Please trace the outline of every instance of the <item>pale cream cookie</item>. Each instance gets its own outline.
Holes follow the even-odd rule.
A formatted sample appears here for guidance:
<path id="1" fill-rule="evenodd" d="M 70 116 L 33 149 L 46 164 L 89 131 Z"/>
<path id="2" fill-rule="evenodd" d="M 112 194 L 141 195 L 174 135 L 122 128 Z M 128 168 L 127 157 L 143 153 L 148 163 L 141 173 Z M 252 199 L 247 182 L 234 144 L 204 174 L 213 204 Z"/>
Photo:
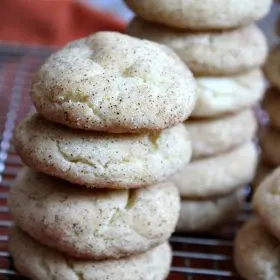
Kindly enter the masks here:
<path id="1" fill-rule="evenodd" d="M 117 133 L 150 131 L 159 130 L 172 126 L 187 119 L 193 109 L 196 100 L 195 87 L 195 81 L 190 71 L 173 51 L 164 46 L 145 40 L 136 39 L 123 34 L 111 32 L 98 32 L 84 39 L 72 42 L 61 50 L 51 55 L 39 70 L 33 81 L 31 92 L 31 96 L 37 111 L 50 121 L 63 124 L 73 128 Z"/>
<path id="2" fill-rule="evenodd" d="M 206 198 L 225 195 L 235 190 L 240 186 L 248 184 L 253 179 L 257 165 L 258 155 L 256 145 L 252 142 L 248 142 L 226 153 L 213 157 L 195 160 L 186 165 L 183 169 L 171 177 L 171 181 L 177 186 L 182 197 L 193 198 Z"/>
<path id="3" fill-rule="evenodd" d="M 192 158 L 194 159 L 203 157 L 212 156 L 229 151 L 229 150 L 247 142 L 253 139 L 257 130 L 257 120 L 253 111 L 249 109 L 237 113 L 214 119 L 190 120 L 186 121 L 185 125 L 189 133 L 192 144 Z"/>
<path id="4" fill-rule="evenodd" d="M 141 187 L 163 181 L 172 174 L 183 167 L 190 160 L 191 154 L 191 143 L 186 129 L 183 124 L 155 133 L 135 134 L 107 134 L 98 132 L 80 131 L 74 130 L 64 126 L 51 123 L 45 120 L 40 116 L 36 114 L 24 120 L 16 129 L 14 135 L 14 145 L 17 152 L 25 164 L 37 171 L 46 173 L 50 175 L 59 177 L 70 182 L 90 187 L 103 188 L 119 188 L 123 189 Z"/>
<path id="5" fill-rule="evenodd" d="M 275 237 L 271 236 L 259 221 L 255 219 L 250 221 L 245 224 L 237 234 L 235 241 L 234 248 L 234 260 L 236 268 L 242 278 L 248 280 L 280 280 L 279 272 L 280 252 L 280 242 Z"/>
<path id="6" fill-rule="evenodd" d="M 166 279 L 170 268 L 172 255 L 170 247 L 167 243 L 158 246 L 142 254 L 116 260 L 108 260 L 100 261 L 75 259 L 52 250 L 42 245 L 17 228 L 13 228 L 10 234 L 9 247 L 16 269 L 24 276 L 32 280 L 76 280 L 80 279 L 87 280 L 144 280 L 162 280 Z"/>
<path id="7" fill-rule="evenodd" d="M 17 178 L 11 190 L 9 198 L 9 209 L 16 224 L 40 243 L 73 257 L 87 259 L 112 259 L 142 253 L 168 240 L 174 230 L 179 216 L 180 200 L 177 188 L 172 184 L 167 182 L 144 188 L 125 190 L 106 190 L 80 188 L 65 181 L 24 168 Z"/>
<path id="8" fill-rule="evenodd" d="M 144 21 L 136 16 L 130 23 L 126 32 L 130 35 L 140 38 L 149 40 L 166 45 L 175 51 L 181 59 L 185 62 L 195 75 L 213 75 L 220 76 L 231 75 L 245 72 L 263 65 L 268 55 L 268 46 L 263 32 L 255 25 L 248 26 L 232 30 L 200 32 L 192 32 L 189 30 L 182 30 Z"/>
<path id="9" fill-rule="evenodd" d="M 271 175 L 267 176 L 265 180 L 264 180 L 256 191 L 253 200 L 253 205 L 255 210 L 261 219 L 263 223 L 269 230 L 272 233 L 280 240 L 280 195 L 279 197 L 280 191 L 280 168 L 277 168 Z"/>
<path id="10" fill-rule="evenodd" d="M 200 0 L 202 1 L 192 0 L 185 1 L 179 0 L 129 0 L 125 0 L 126 4 L 139 16 L 149 21 L 161 23 L 165 25 L 180 28 L 198 30 L 229 29 L 241 26 L 245 26 L 262 18 L 269 12 L 272 0 L 247 0 L 245 4 L 243 0 Z"/>
<path id="11" fill-rule="evenodd" d="M 261 70 L 256 69 L 250 72 L 228 77 L 196 77 L 197 85 L 197 97 L 198 99 L 196 103 L 195 108 L 192 113 L 192 117 L 212 117 L 240 111 L 246 108 L 250 108 L 256 106 L 262 99 L 264 95 L 266 86 L 264 76 Z"/>
<path id="12" fill-rule="evenodd" d="M 179 220 L 175 231 L 182 232 L 197 232 L 210 231 L 214 230 L 218 227 L 224 223 L 228 222 L 235 217 L 237 213 L 240 209 L 243 201 L 243 194 L 241 189 L 225 196 L 221 197 L 212 198 L 203 200 L 195 200 L 191 199 L 183 198 L 181 202 L 181 208 Z"/>

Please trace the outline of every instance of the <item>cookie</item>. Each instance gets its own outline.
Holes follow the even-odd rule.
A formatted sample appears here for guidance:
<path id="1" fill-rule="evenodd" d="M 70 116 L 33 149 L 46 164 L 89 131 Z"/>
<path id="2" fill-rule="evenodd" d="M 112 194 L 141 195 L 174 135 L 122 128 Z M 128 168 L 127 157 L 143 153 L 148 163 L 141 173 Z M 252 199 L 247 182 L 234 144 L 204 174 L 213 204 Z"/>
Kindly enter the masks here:
<path id="1" fill-rule="evenodd" d="M 183 30 L 172 28 L 157 24 L 148 22 L 143 20 L 136 16 L 130 23 L 126 32 L 132 36 L 157 42 L 166 45 L 175 51 L 181 59 L 185 62 L 195 75 L 213 75 L 220 76 L 237 74 L 241 72 L 245 72 L 263 65 L 267 57 L 268 52 L 268 48 L 264 34 L 256 25 L 253 25 L 234 30 L 201 32 L 197 33 L 187 30 Z"/>
<path id="2" fill-rule="evenodd" d="M 193 161 L 188 164 L 180 171 L 171 177 L 171 181 L 177 186 L 182 197 L 195 198 L 206 198 L 225 195 L 235 190 L 240 186 L 247 184 L 253 179 L 257 163 L 257 150 L 253 142 L 248 142 L 226 153 L 213 157 Z"/>
<path id="3" fill-rule="evenodd" d="M 255 210 L 261 219 L 263 223 L 269 230 L 272 233 L 280 240 L 280 221 L 279 214 L 280 208 L 279 204 L 280 200 L 279 201 L 280 183 L 280 170 L 278 167 L 271 175 L 267 176 L 265 180 L 261 184 L 255 193 L 253 200 L 253 205 Z"/>
<path id="4" fill-rule="evenodd" d="M 171 262 L 171 250 L 168 244 L 165 243 L 142 254 L 120 259 L 119 260 L 89 261 L 68 257 L 58 252 L 54 251 L 42 245 L 17 228 L 12 228 L 10 235 L 9 247 L 16 268 L 22 275 L 33 280 L 75 280 L 79 279 L 88 280 L 104 280 L 108 279 L 113 280 L 162 280 L 166 278 L 168 274 Z"/>
<path id="5" fill-rule="evenodd" d="M 262 156 L 265 161 L 266 162 L 270 165 L 274 167 L 280 165 L 280 151 L 278 148 L 280 145 L 280 132 L 276 129 L 270 126 L 266 126 L 263 130 L 260 136 L 260 144 L 262 151 Z"/>
<path id="6" fill-rule="evenodd" d="M 118 258 L 147 251 L 169 239 L 174 230 L 179 216 L 180 200 L 177 188 L 170 183 L 166 182 L 144 188 L 128 190 L 104 190 L 80 188 L 65 181 L 25 168 L 18 176 L 11 190 L 9 200 L 9 208 L 15 222 L 19 227 L 42 244 L 73 257 L 87 259 L 93 259 L 97 260 L 111 258 Z"/>
<path id="7" fill-rule="evenodd" d="M 14 135 L 14 145 L 17 152 L 25 164 L 37 171 L 46 173 L 63 179 L 76 184 L 84 185 L 88 187 L 105 188 L 119 188 L 124 189 L 140 187 L 153 184 L 157 182 L 163 181 L 172 174 L 183 167 L 189 160 L 191 156 L 191 143 L 184 125 L 180 124 L 172 128 L 164 130 L 158 133 L 144 134 L 109 134 L 97 132 L 78 131 L 59 125 L 48 122 L 36 114 L 24 120 L 16 129 Z"/>
<path id="8" fill-rule="evenodd" d="M 257 1 L 253 0 L 246 0 L 246 6 L 242 0 L 235 0 L 231 1 L 227 0 L 213 0 L 189 1 L 173 0 L 172 2 L 167 0 L 125 0 L 125 3 L 139 16 L 149 21 L 154 22 L 161 23 L 168 26 L 185 29 L 201 30 L 226 29 L 230 29 L 241 26 L 247 25 L 265 16 L 269 11 L 273 0 L 261 0 Z"/>
<path id="9" fill-rule="evenodd" d="M 252 187 L 255 191 L 263 181 L 268 175 L 272 173 L 273 169 L 273 168 L 266 163 L 263 159 L 260 159 L 258 163 L 257 168 L 254 179 L 253 180 L 251 184 Z"/>
<path id="10" fill-rule="evenodd" d="M 280 61 L 280 45 L 278 45 L 271 51 L 269 55 L 265 66 L 264 69 L 267 76 L 272 85 L 276 87 L 279 91 L 280 89 L 280 71 L 279 67 Z"/>
<path id="11" fill-rule="evenodd" d="M 192 158 L 194 159 L 209 156 L 213 156 L 217 154 L 223 153 L 239 145 L 247 142 L 253 139 L 257 129 L 257 120 L 253 111 L 248 109 L 235 114 L 213 119 L 188 120 L 185 125 L 189 133 L 192 144 Z"/>
<path id="12" fill-rule="evenodd" d="M 182 199 L 181 204 L 181 208 L 179 220 L 175 231 L 182 232 L 195 232 L 210 231 L 216 228 L 222 224 L 229 221 L 235 217 L 242 204 L 243 198 L 242 190 L 240 190 L 226 196 L 203 200 Z"/>
<path id="13" fill-rule="evenodd" d="M 196 98 L 195 89 L 195 80 L 189 70 L 173 51 L 161 45 L 145 40 L 141 40 L 122 34 L 111 32 L 99 32 L 86 38 L 71 43 L 61 50 L 53 54 L 43 65 L 39 70 L 32 85 L 31 96 L 37 111 L 50 121 L 66 125 L 73 128 L 117 133 L 150 131 L 159 130 L 172 126 L 187 119 L 193 109 Z"/>
<path id="14" fill-rule="evenodd" d="M 238 233 L 235 241 L 234 250 L 234 260 L 236 268 L 242 278 L 248 280 L 275 280 L 279 279 L 279 258 L 280 252 L 279 248 L 280 244 L 278 240 L 269 234 L 259 221 L 255 219 L 250 221 L 246 223 Z"/>
<path id="15" fill-rule="evenodd" d="M 240 111 L 246 108 L 250 108 L 256 106 L 263 96 L 265 91 L 265 81 L 264 76 L 260 70 L 253 70 L 253 71 L 239 75 L 224 77 L 199 77 L 196 79 L 197 83 L 197 99 L 196 105 L 192 113 L 192 117 L 212 117 Z"/>
<path id="16" fill-rule="evenodd" d="M 280 93 L 274 88 L 269 88 L 271 89 L 267 90 L 263 101 L 263 107 L 267 112 L 268 113 L 271 125 L 279 130 L 280 130 Z"/>

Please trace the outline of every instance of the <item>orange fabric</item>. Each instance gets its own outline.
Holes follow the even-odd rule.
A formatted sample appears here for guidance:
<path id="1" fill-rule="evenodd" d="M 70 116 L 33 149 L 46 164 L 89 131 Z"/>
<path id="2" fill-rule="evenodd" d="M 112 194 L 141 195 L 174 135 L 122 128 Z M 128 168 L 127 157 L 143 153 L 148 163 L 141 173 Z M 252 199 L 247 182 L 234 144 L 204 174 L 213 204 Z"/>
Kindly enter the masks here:
<path id="1" fill-rule="evenodd" d="M 5 41 L 27 43 L 32 43 L 61 46 L 67 42 L 101 30 L 124 31 L 124 23 L 114 18 L 110 15 L 94 10 L 78 1 L 70 0 L 0 0 L 0 40 Z"/>

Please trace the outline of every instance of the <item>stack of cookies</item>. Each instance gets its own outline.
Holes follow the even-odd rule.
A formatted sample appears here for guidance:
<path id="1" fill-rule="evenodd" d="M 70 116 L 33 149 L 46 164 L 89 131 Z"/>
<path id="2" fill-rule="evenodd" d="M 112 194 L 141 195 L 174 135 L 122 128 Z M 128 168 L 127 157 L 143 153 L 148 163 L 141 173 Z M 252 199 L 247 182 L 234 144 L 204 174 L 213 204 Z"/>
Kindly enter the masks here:
<path id="1" fill-rule="evenodd" d="M 251 181 L 254 175 L 257 158 L 257 152 L 252 140 L 257 130 L 257 122 L 253 109 L 262 98 L 265 90 L 265 82 L 261 68 L 266 59 L 268 51 L 266 40 L 262 32 L 254 23 L 268 13 L 272 0 L 248 0 L 245 5 L 243 0 L 231 1 L 226 0 L 196 1 L 177 1 L 125 0 L 128 6 L 136 13 L 136 17 L 131 21 L 127 29 L 128 34 L 139 38 L 143 38 L 167 45 L 176 52 L 185 63 L 193 72 L 196 78 L 198 99 L 190 121 L 184 123 L 189 131 L 192 142 L 193 152 L 192 161 L 179 173 L 172 180 L 178 186 L 182 199 L 181 213 L 177 229 L 181 231 L 200 231 L 209 230 L 226 220 L 238 209 L 242 196 L 240 188 Z"/>
<path id="2" fill-rule="evenodd" d="M 244 279 L 251 280 L 276 280 L 280 279 L 279 273 L 280 257 L 280 173 L 280 168 L 278 168 L 263 181 L 257 189 L 254 195 L 253 201 L 253 205 L 258 217 L 246 223 L 238 233 L 235 241 L 234 256 L 235 265 L 239 273 Z"/>
<path id="3" fill-rule="evenodd" d="M 262 152 L 261 158 L 258 167 L 256 177 L 254 181 L 254 187 L 257 187 L 266 176 L 275 168 L 280 165 L 280 150 L 276 148 L 280 146 L 280 80 L 280 46 L 278 45 L 271 51 L 265 67 L 265 71 L 268 79 L 272 85 L 267 91 L 263 103 L 263 108 L 267 113 L 269 118 L 269 122 L 262 129 L 260 133 L 260 144 Z"/>
<path id="4" fill-rule="evenodd" d="M 272 85 L 267 91 L 263 103 L 263 107 L 269 115 L 269 122 L 260 130 L 260 144 L 262 149 L 262 153 L 253 186 L 255 189 L 253 200 L 254 209 L 258 217 L 246 223 L 238 233 L 235 241 L 234 256 L 235 265 L 239 273 L 244 279 L 251 280 L 275 280 L 280 279 L 279 273 L 280 253 L 280 202 L 279 198 L 280 188 L 280 167 L 276 168 L 280 163 L 280 155 L 279 151 L 280 139 L 280 122 L 278 117 L 280 110 L 280 47 L 278 44 L 271 52 L 265 67 L 265 71 L 268 78 Z"/>
<path id="5" fill-rule="evenodd" d="M 137 280 L 164 280 L 170 269 L 171 252 L 167 241 L 174 230 L 179 216 L 180 200 L 178 190 L 172 183 L 163 181 L 187 164 L 191 157 L 191 143 L 187 131 L 182 123 L 190 114 L 194 107 L 196 97 L 195 81 L 190 71 L 174 52 L 166 47 L 147 41 L 112 32 L 100 32 L 72 43 L 50 57 L 39 70 L 32 85 L 31 96 L 37 112 L 20 123 L 14 134 L 14 145 L 22 161 L 27 165 L 17 178 L 10 194 L 9 207 L 16 225 L 10 234 L 10 249 L 17 270 L 28 278 L 38 280 L 104 280 L 108 279 Z"/>

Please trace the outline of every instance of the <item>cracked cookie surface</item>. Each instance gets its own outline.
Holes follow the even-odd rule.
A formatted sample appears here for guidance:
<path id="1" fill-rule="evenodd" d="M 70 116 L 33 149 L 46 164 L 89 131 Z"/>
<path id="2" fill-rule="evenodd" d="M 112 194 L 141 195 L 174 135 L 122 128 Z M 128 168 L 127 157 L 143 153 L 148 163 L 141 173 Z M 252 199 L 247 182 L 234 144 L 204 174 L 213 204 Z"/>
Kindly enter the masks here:
<path id="1" fill-rule="evenodd" d="M 37 171 L 45 173 L 81 185 L 98 188 L 119 188 L 123 189 L 140 187 L 163 181 L 178 170 L 182 168 L 190 159 L 191 155 L 191 143 L 186 129 L 182 123 L 178 125 L 160 132 L 140 134 L 109 134 L 97 132 L 74 130 L 67 127 L 49 122 L 37 114 L 25 119 L 16 129 L 14 135 L 14 145 L 17 152 L 25 164 Z"/>
<path id="2" fill-rule="evenodd" d="M 63 253 L 76 258 L 101 260 L 102 259 L 118 258 L 144 252 L 168 240 L 175 228 L 179 216 L 180 200 L 177 188 L 171 183 L 162 183 L 144 188 L 124 190 L 105 190 L 80 188 L 65 181 L 40 173 L 35 172 L 28 168 L 24 168 L 17 178 L 11 190 L 9 198 L 9 208 L 14 220 L 20 228 L 41 243 Z"/>
<path id="3" fill-rule="evenodd" d="M 183 30 L 171 28 L 148 22 L 136 17 L 130 23 L 127 29 L 127 33 L 132 36 L 157 42 L 165 45 L 171 48 L 182 59 L 195 75 L 201 75 L 205 76 L 210 75 L 223 76 L 236 74 L 245 72 L 263 65 L 268 54 L 268 48 L 264 34 L 258 27 L 254 25 L 241 28 L 236 30 L 224 31 L 198 32 L 195 33 L 188 30 Z"/>
<path id="4" fill-rule="evenodd" d="M 116 133 L 137 132 L 160 130 L 174 125 L 187 119 L 193 109 L 196 100 L 195 81 L 189 70 L 173 51 L 164 46 L 145 40 L 136 39 L 126 35 L 112 32 L 99 32 L 86 38 L 71 43 L 53 55 L 42 65 L 34 79 L 31 92 L 32 99 L 38 112 L 51 121 L 63 124 L 73 128 Z"/>
<path id="5" fill-rule="evenodd" d="M 79 260 L 65 256 L 42 245 L 23 232 L 18 228 L 14 227 L 11 231 L 9 239 L 9 247 L 16 269 L 24 276 L 33 280 L 109 280 L 143 280 L 162 280 L 166 278 L 170 269 L 171 259 L 171 250 L 169 245 L 165 243 L 142 254 L 116 260 L 93 261 Z"/>

